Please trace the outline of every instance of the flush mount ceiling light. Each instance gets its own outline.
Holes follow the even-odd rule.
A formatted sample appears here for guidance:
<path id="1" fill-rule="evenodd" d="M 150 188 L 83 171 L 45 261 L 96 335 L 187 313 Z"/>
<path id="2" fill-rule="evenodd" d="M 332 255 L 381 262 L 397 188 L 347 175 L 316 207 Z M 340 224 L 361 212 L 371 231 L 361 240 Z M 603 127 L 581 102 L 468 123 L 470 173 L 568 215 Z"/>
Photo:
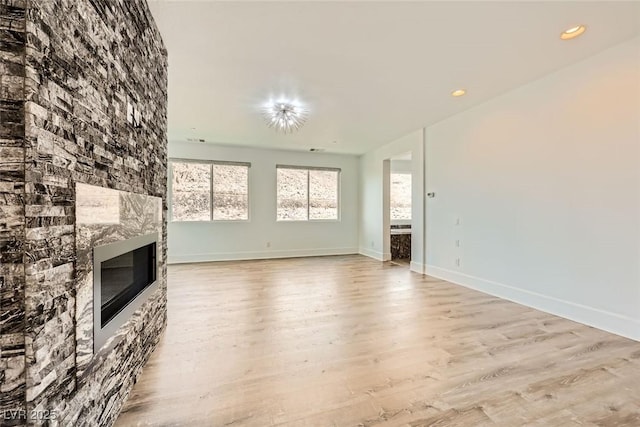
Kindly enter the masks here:
<path id="1" fill-rule="evenodd" d="M 297 102 L 285 100 L 281 100 L 277 101 L 269 101 L 264 107 L 263 114 L 268 123 L 268 126 L 284 133 L 294 132 L 302 127 L 306 120 L 307 114 L 307 110 Z"/>
<path id="2" fill-rule="evenodd" d="M 462 96 L 466 94 L 466 90 L 464 89 L 458 89 L 453 91 L 452 90 L 451 95 L 454 97 L 458 97 Z"/>
<path id="3" fill-rule="evenodd" d="M 586 31 L 586 27 L 583 25 L 579 25 L 568 29 L 564 31 L 560 34 L 560 38 L 563 40 L 569 40 L 577 37 L 584 33 Z"/>

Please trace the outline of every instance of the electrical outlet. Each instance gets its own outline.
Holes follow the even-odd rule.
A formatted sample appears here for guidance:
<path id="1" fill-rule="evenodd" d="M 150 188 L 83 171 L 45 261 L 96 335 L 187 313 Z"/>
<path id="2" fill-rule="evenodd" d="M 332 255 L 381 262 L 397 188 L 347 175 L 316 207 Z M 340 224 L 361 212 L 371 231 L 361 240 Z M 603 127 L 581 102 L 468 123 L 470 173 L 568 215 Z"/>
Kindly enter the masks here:
<path id="1" fill-rule="evenodd" d="M 457 217 L 455 221 L 455 225 L 458 226 L 461 224 L 461 221 L 459 217 Z"/>
<path id="2" fill-rule="evenodd" d="M 373 249 L 374 245 L 374 241 L 371 241 L 371 246 Z"/>
<path id="3" fill-rule="evenodd" d="M 271 242 L 267 241 L 269 242 L 266 242 L 266 247 L 269 248 L 271 247 Z"/>
<path id="4" fill-rule="evenodd" d="M 455 242 L 456 247 L 460 247 L 460 241 L 458 238 Z"/>
<path id="5" fill-rule="evenodd" d="M 456 258 L 455 263 L 455 264 L 458 268 L 459 266 L 460 268 L 461 262 L 460 258 Z"/>

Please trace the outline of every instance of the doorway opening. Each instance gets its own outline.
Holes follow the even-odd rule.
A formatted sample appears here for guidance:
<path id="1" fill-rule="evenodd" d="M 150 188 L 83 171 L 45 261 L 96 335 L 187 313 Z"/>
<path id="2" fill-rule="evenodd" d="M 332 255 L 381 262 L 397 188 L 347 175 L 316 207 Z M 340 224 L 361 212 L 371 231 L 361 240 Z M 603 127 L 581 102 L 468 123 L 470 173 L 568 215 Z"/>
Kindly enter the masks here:
<path id="1" fill-rule="evenodd" d="M 388 171 L 388 190 L 388 204 L 385 202 L 385 209 L 388 213 L 388 252 L 390 256 L 390 261 L 394 264 L 409 268 L 412 257 L 412 163 L 412 152 L 407 152 L 390 158 L 386 171 Z"/>

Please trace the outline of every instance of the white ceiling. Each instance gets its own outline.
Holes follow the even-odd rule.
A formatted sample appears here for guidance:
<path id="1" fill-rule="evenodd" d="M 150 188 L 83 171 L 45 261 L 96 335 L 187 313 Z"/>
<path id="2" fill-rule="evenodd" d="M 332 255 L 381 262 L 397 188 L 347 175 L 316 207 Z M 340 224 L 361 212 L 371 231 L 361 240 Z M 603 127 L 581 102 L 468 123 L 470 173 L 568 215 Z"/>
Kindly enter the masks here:
<path id="1" fill-rule="evenodd" d="M 499 94 L 594 54 L 640 33 L 640 2 L 634 2 L 324 2 L 204 2 L 152 0 L 150 6 L 169 52 L 169 141 L 203 138 L 208 142 L 291 149 L 326 148 L 327 152 L 362 153 L 487 100 Z M 281 95 L 298 98 L 309 106 L 310 114 L 305 126 L 294 134 L 282 135 L 267 127 L 259 108 L 268 98 Z M 560 41 L 559 32 L 577 24 L 587 24 L 588 30 L 584 35 L 571 41 Z M 465 87 L 468 95 L 460 98 L 450 97 L 450 90 Z"/>

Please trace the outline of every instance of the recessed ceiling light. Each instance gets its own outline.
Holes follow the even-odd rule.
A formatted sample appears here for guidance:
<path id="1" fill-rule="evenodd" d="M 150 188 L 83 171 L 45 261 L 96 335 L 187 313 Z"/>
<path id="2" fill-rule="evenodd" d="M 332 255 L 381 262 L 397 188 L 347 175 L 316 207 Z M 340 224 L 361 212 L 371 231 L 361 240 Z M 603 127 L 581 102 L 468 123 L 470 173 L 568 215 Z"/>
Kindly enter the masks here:
<path id="1" fill-rule="evenodd" d="M 579 25 L 573 27 L 566 30 L 561 33 L 560 38 L 563 40 L 567 40 L 572 39 L 579 36 L 585 32 L 587 28 L 583 25 Z"/>
<path id="2" fill-rule="evenodd" d="M 452 90 L 451 95 L 454 97 L 458 97 L 462 96 L 466 94 L 466 90 L 464 89 L 458 89 L 453 91 Z"/>

